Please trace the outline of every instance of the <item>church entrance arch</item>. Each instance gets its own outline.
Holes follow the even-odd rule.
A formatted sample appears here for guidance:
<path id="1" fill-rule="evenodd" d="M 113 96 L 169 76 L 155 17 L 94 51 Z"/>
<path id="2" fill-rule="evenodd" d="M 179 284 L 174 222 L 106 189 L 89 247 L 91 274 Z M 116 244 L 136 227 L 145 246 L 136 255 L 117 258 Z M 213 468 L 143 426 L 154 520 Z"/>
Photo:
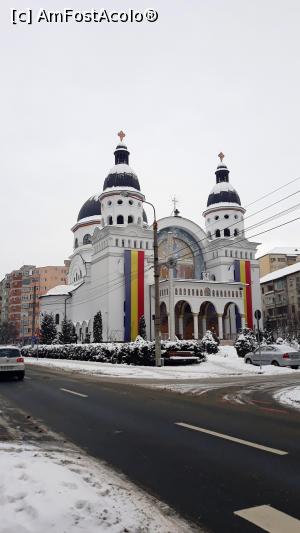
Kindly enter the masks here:
<path id="1" fill-rule="evenodd" d="M 238 307 L 236 303 L 232 302 L 228 302 L 224 307 L 223 318 L 223 323 L 224 339 L 229 340 L 235 340 L 237 333 L 241 330 L 242 324 L 241 315 Z"/>
<path id="2" fill-rule="evenodd" d="M 214 305 L 211 302 L 207 301 L 201 304 L 200 309 L 200 322 L 201 326 L 202 336 L 205 335 L 206 331 L 209 330 L 219 336 L 218 325 L 218 317 L 216 309 Z"/>
<path id="3" fill-rule="evenodd" d="M 180 339 L 193 339 L 193 316 L 190 305 L 187 301 L 181 300 L 176 303 L 175 308 L 175 332 L 176 336 Z"/>

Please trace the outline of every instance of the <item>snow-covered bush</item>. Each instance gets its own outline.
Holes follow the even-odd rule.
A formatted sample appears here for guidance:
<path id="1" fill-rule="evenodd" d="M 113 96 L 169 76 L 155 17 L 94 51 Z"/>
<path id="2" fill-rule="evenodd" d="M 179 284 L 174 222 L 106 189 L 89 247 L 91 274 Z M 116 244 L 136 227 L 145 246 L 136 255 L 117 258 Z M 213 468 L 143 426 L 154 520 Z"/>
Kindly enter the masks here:
<path id="1" fill-rule="evenodd" d="M 239 357 L 243 357 L 249 352 L 253 351 L 257 346 L 257 340 L 254 331 L 250 329 L 244 329 L 241 334 L 239 334 L 236 341 L 234 346 L 235 346 L 237 353 Z"/>
<path id="2" fill-rule="evenodd" d="M 219 350 L 218 346 L 219 342 L 219 339 L 214 336 L 210 330 L 207 330 L 205 334 L 201 341 L 201 345 L 202 351 L 203 351 L 209 354 L 216 354 Z"/>
<path id="3" fill-rule="evenodd" d="M 79 344 L 65 344 L 25 346 L 22 349 L 22 355 L 28 357 L 63 359 L 104 362 L 123 363 L 127 364 L 151 366 L 155 364 L 155 342 L 146 341 L 139 336 L 135 342 L 121 343 L 101 343 Z M 181 341 L 171 342 L 167 341 L 161 343 L 161 348 L 167 352 L 172 351 L 192 351 L 194 355 L 198 357 L 201 362 L 205 360 L 200 342 L 194 341 Z"/>
<path id="4" fill-rule="evenodd" d="M 276 340 L 276 344 L 277 344 L 281 345 L 285 343 L 282 337 L 278 337 Z"/>

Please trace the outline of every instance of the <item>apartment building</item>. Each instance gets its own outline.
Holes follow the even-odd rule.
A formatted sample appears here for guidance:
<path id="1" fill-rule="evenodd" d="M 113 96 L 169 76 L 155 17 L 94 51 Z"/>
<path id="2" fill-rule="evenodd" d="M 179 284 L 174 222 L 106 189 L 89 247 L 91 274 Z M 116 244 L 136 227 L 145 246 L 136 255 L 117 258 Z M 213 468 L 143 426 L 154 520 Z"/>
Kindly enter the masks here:
<path id="1" fill-rule="evenodd" d="M 39 297 L 43 295 L 52 288 L 58 285 L 67 284 L 68 266 L 67 260 L 63 266 L 52 266 L 37 267 L 34 265 L 24 265 L 19 269 L 7 274 L 0 284 L 1 310 L 1 322 L 8 320 L 11 323 L 15 325 L 17 332 L 17 337 L 20 342 L 26 342 L 31 341 L 32 336 L 39 336 L 39 322 L 40 304 Z"/>
<path id="2" fill-rule="evenodd" d="M 268 274 L 277 270 L 293 264 L 300 260 L 300 246 L 298 247 L 276 247 L 272 249 L 267 253 L 258 258 L 259 265 L 260 271 L 260 278 Z"/>
<path id="3" fill-rule="evenodd" d="M 296 335 L 300 334 L 300 261 L 294 264 L 267 274 L 260 279 L 262 300 L 262 307 L 264 322 L 265 326 L 271 329 L 280 336 L 287 334 Z"/>

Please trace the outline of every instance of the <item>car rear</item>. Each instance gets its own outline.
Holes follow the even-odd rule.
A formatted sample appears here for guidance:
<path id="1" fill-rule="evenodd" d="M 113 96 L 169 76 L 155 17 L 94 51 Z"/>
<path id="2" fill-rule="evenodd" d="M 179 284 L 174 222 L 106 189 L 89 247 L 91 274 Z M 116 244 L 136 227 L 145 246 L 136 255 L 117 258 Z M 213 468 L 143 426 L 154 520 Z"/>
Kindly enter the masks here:
<path id="1" fill-rule="evenodd" d="M 300 365 L 300 352 L 292 350 L 289 348 L 282 347 L 282 352 L 278 358 L 278 362 L 280 366 L 288 366 L 295 369 L 299 367 Z"/>
<path id="2" fill-rule="evenodd" d="M 14 346 L 0 346 L 0 376 L 15 376 L 20 380 L 24 379 L 25 373 L 25 368 L 24 359 L 19 348 Z"/>

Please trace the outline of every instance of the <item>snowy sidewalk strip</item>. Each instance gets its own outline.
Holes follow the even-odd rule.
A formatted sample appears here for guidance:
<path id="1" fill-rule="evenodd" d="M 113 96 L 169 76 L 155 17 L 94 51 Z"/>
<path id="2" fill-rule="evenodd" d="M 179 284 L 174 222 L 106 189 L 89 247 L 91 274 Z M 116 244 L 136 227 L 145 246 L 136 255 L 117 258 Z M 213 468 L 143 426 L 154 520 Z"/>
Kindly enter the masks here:
<path id="1" fill-rule="evenodd" d="M 274 395 L 274 398 L 281 403 L 290 407 L 292 407 L 296 409 L 300 409 L 300 386 L 294 386 L 292 387 L 288 387 L 281 390 Z"/>
<path id="2" fill-rule="evenodd" d="M 181 380 L 203 378 L 210 378 L 226 376 L 246 376 L 259 374 L 259 367 L 245 364 L 244 359 L 238 357 L 235 348 L 230 346 L 221 346 L 220 350 L 217 354 L 207 355 L 207 361 L 196 365 L 191 365 L 172 367 L 169 366 L 157 368 L 148 366 L 135 366 L 131 365 L 84 361 L 64 359 L 48 359 L 44 358 L 38 359 L 29 357 L 25 358 L 26 364 L 37 364 L 43 366 L 82 373 L 89 375 L 109 376 L 114 377 L 138 379 L 164 380 L 169 379 Z M 271 375 L 288 374 L 293 373 L 297 375 L 300 371 L 272 366 L 264 366 L 263 369 L 264 374 Z"/>
<path id="3" fill-rule="evenodd" d="M 139 489 L 125 478 L 108 467 L 74 449 L 59 451 L 57 447 L 49 447 L 45 448 L 31 444 L 5 443 L 1 442 L 0 447 L 0 499 L 1 533 L 81 533 L 100 533 L 104 532 L 117 533 L 186 533 L 200 530 L 194 528 L 181 519 L 167 506 L 159 502 Z"/>

